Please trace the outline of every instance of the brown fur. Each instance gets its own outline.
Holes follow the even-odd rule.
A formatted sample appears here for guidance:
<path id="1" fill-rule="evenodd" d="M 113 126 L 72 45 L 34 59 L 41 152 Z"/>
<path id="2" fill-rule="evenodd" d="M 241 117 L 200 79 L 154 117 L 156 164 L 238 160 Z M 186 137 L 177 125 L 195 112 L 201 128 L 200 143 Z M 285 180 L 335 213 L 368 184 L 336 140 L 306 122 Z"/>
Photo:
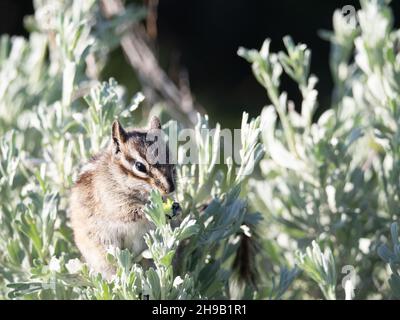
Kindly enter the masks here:
<path id="1" fill-rule="evenodd" d="M 143 207 L 147 203 L 149 194 L 152 189 L 158 189 L 163 195 L 173 193 L 175 186 L 175 170 L 172 164 L 151 163 L 147 156 L 147 151 L 151 144 L 146 139 L 146 134 L 148 130 L 138 129 L 126 132 L 117 121 L 113 123 L 112 140 L 109 147 L 94 156 L 82 169 L 71 193 L 70 203 L 71 221 L 76 243 L 82 254 L 90 266 L 96 271 L 101 273 L 109 279 L 115 272 L 106 260 L 106 253 L 108 249 L 113 247 L 126 248 L 138 256 L 146 247 L 142 236 L 153 227 L 143 214 Z M 136 171 L 135 162 L 139 160 L 146 165 L 147 174 Z M 159 120 L 154 118 L 150 121 L 151 125 L 150 130 L 160 128 Z"/>

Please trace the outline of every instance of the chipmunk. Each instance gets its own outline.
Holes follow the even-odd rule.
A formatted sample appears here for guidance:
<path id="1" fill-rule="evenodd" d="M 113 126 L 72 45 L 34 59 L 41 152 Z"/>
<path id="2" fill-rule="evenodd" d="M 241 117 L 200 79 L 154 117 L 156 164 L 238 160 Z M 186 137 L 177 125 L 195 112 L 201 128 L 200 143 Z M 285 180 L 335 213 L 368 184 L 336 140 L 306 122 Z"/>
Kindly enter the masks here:
<path id="1" fill-rule="evenodd" d="M 164 142 L 166 149 L 166 163 L 154 160 L 154 152 L 148 152 L 152 142 L 146 138 L 148 133 L 161 128 L 160 120 L 153 116 L 147 129 L 135 129 L 131 131 L 126 131 L 117 120 L 112 123 L 112 138 L 108 147 L 93 157 L 88 163 L 83 166 L 71 193 L 70 202 L 71 223 L 74 233 L 75 242 L 89 266 L 96 272 L 100 272 L 108 280 L 115 272 L 114 268 L 106 261 L 106 252 L 109 247 L 128 248 L 136 257 L 146 248 L 143 236 L 154 227 L 144 216 L 143 209 L 148 200 L 151 189 L 158 189 L 162 195 L 170 195 L 175 189 L 176 173 L 174 165 L 169 163 L 168 148 Z"/>

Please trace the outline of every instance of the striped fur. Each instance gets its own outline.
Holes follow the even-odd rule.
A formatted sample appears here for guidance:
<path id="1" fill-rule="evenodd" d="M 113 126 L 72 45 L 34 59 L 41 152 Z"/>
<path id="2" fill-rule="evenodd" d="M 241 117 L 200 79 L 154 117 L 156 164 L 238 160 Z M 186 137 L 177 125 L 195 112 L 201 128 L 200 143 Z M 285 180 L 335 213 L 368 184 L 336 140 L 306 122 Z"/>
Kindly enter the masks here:
<path id="1" fill-rule="evenodd" d="M 110 278 L 115 271 L 107 262 L 105 258 L 107 250 L 114 247 L 130 249 L 135 255 L 139 255 L 146 247 L 142 236 L 153 227 L 145 218 L 142 210 L 148 199 L 149 194 L 152 189 L 157 189 L 164 195 L 170 194 L 175 188 L 175 165 L 155 163 L 146 158 L 147 151 L 151 144 L 146 141 L 146 133 L 150 130 L 160 128 L 158 119 L 151 119 L 151 126 L 148 130 L 138 129 L 126 132 L 117 121 L 113 125 L 112 141 L 107 148 L 96 155 L 86 164 L 82 168 L 78 178 L 71 192 L 70 205 L 71 222 L 76 243 L 86 261 L 94 270 L 103 274 L 106 278 Z M 136 160 L 142 162 L 146 168 L 146 174 L 134 168 Z"/>

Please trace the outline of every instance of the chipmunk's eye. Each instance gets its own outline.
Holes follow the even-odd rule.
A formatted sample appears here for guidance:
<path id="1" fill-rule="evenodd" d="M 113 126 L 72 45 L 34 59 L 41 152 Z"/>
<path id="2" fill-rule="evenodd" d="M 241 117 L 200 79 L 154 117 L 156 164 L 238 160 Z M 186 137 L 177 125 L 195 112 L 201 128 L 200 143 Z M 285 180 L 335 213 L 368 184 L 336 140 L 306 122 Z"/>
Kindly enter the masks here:
<path id="1" fill-rule="evenodd" d="M 135 164 L 135 168 L 139 171 L 143 173 L 147 173 L 147 171 L 146 166 L 142 163 L 138 161 L 136 161 Z"/>

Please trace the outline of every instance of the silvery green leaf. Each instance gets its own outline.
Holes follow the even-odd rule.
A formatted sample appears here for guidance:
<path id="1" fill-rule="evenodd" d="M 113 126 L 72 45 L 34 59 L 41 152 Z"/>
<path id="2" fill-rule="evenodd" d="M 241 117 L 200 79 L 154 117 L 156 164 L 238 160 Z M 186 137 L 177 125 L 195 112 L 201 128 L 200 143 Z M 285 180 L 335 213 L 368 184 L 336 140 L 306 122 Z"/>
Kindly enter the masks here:
<path id="1" fill-rule="evenodd" d="M 335 286 L 336 288 L 336 272 L 335 263 L 332 252 L 328 247 L 323 253 L 318 245 L 314 240 L 311 246 L 306 248 L 306 253 L 298 252 L 296 256 L 297 264 L 303 271 L 319 285 L 326 299 L 336 299 Z"/>
<path id="2" fill-rule="evenodd" d="M 192 219 L 190 221 L 190 216 L 187 216 L 181 223 L 179 227 L 179 230 L 177 236 L 177 240 L 181 241 L 190 237 L 198 233 L 199 231 L 199 227 L 196 223 L 196 221 Z"/>
<path id="3" fill-rule="evenodd" d="M 146 275 L 149 287 L 151 291 L 151 299 L 159 300 L 161 297 L 161 290 L 160 279 L 157 273 L 153 268 L 149 268 L 146 272 Z"/>
<path id="4" fill-rule="evenodd" d="M 148 205 L 144 208 L 144 211 L 149 220 L 154 223 L 157 227 L 161 227 L 165 225 L 166 223 L 166 218 L 165 213 L 163 207 L 163 201 L 160 193 L 154 190 L 152 190 L 150 194 L 150 201 Z"/>

